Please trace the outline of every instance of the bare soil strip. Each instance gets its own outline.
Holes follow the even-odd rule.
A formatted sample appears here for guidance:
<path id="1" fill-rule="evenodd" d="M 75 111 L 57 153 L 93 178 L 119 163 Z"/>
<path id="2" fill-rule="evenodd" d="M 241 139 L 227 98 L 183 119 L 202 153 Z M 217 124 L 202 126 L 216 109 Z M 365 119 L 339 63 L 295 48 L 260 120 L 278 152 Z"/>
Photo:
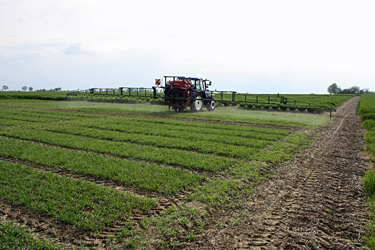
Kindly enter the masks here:
<path id="1" fill-rule="evenodd" d="M 360 97 L 355 97 L 342 105 L 338 110 L 332 123 L 321 128 L 316 132 L 321 134 L 312 146 L 304 150 L 299 157 L 291 161 L 289 165 L 280 167 L 274 179 L 270 179 L 259 185 L 256 192 L 248 199 L 246 207 L 237 210 L 216 212 L 216 216 L 220 221 L 229 226 L 221 227 L 216 224 L 210 226 L 203 238 L 199 241 L 184 247 L 190 249 L 357 249 L 364 246 L 364 229 L 369 218 L 368 209 L 365 203 L 366 199 L 362 185 L 362 179 L 366 170 L 366 165 L 363 153 L 364 147 L 364 132 L 361 128 L 361 121 L 355 114 L 355 109 Z"/>

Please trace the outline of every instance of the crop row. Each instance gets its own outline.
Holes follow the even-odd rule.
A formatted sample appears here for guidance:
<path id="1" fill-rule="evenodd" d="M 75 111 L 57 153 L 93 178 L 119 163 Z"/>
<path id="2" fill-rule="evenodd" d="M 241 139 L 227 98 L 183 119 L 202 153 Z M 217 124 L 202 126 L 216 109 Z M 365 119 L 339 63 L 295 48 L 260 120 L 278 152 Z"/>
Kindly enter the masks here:
<path id="1" fill-rule="evenodd" d="M 79 136 L 51 132 L 39 130 L 19 129 L 3 129 L 0 134 L 17 138 L 30 140 L 76 149 L 86 150 L 128 158 L 138 159 L 179 166 L 190 168 L 213 171 L 217 171 L 225 169 L 233 163 L 235 159 L 228 158 L 220 156 L 203 154 L 175 149 L 168 149 L 122 142 L 117 142 L 83 137 Z"/>
<path id="2" fill-rule="evenodd" d="M 105 156 L 95 153 L 89 153 L 72 150 L 29 142 L 11 138 L 0 137 L 0 156 L 11 158 L 18 159 L 46 166 L 62 169 L 75 173 L 98 177 L 115 181 L 119 183 L 156 192 L 168 194 L 174 194 L 183 189 L 187 189 L 197 186 L 205 177 L 202 175 L 192 173 L 183 169 L 172 168 L 144 162 Z"/>
<path id="3" fill-rule="evenodd" d="M 37 171 L 28 166 L 0 161 L 0 182 L 2 187 L 0 190 L 0 197 L 16 204 L 24 206 L 40 213 L 49 215 L 83 229 L 96 230 L 102 230 L 111 225 L 117 220 L 122 220 L 131 214 L 133 209 L 137 209 L 143 211 L 148 211 L 158 203 L 152 199 L 141 197 L 128 193 L 116 191 L 112 189 L 90 183 L 90 182 L 58 175 L 53 173 Z"/>
<path id="4" fill-rule="evenodd" d="M 122 132 L 142 134 L 179 138 L 183 138 L 191 140 L 208 140 L 228 143 L 238 145 L 250 145 L 251 139 L 258 140 L 263 140 L 276 141 L 291 133 L 289 130 L 284 135 L 278 134 L 270 134 L 252 131 L 240 131 L 230 128 L 222 129 L 214 128 L 194 127 L 194 123 L 189 126 L 185 126 L 161 124 L 152 124 L 144 122 L 140 123 L 135 121 L 129 121 L 125 119 L 116 123 L 112 120 L 97 120 L 93 122 L 88 121 L 84 122 L 78 122 L 83 126 L 102 129 L 119 131 Z M 269 129 L 271 133 L 273 129 Z"/>
<path id="5" fill-rule="evenodd" d="M 194 122 L 190 122 L 167 119 L 149 118 L 121 118 L 107 116 L 104 121 L 101 119 L 90 124 L 95 124 L 99 123 L 103 125 L 120 125 L 139 126 L 153 130 L 169 130 L 188 131 L 192 133 L 224 134 L 232 136 L 248 137 L 251 138 L 269 140 L 278 140 L 284 135 L 290 134 L 291 132 L 287 130 L 242 126 Z M 74 113 L 70 112 L 48 111 L 39 110 L 9 109 L 1 109 L 2 118 L 15 120 L 41 122 L 54 122 L 66 120 L 81 120 L 83 118 L 98 118 L 98 115 Z"/>
<path id="6" fill-rule="evenodd" d="M 0 126 L 23 126 L 31 128 L 42 128 L 48 130 L 62 132 L 64 127 L 65 127 L 66 133 L 81 134 L 83 130 L 94 129 L 106 130 L 110 134 L 115 134 L 119 137 L 101 137 L 94 136 L 92 137 L 139 143 L 150 144 L 147 139 L 155 137 L 155 141 L 159 140 L 155 146 L 159 145 L 161 146 L 166 145 L 166 141 L 175 139 L 174 140 L 177 144 L 181 144 L 182 140 L 186 140 L 185 145 L 177 148 L 186 149 L 199 149 L 188 146 L 187 144 L 200 144 L 204 141 L 209 143 L 216 142 L 226 144 L 221 148 L 224 149 L 229 144 L 241 146 L 246 146 L 256 148 L 261 148 L 283 138 L 283 135 L 275 135 L 252 132 L 244 133 L 232 133 L 232 135 L 226 135 L 233 131 L 221 130 L 216 130 L 217 133 L 205 133 L 206 129 L 201 129 L 200 132 L 192 132 L 183 130 L 179 130 L 179 126 L 170 126 L 167 128 L 158 128 L 158 126 L 152 128 L 146 125 L 134 123 L 130 124 L 116 125 L 111 124 L 109 121 L 102 121 L 95 119 L 95 122 L 90 118 L 86 119 L 82 119 L 78 122 L 69 121 L 69 129 L 63 125 L 51 125 L 43 123 L 38 124 L 30 122 L 0 118 Z M 205 152 L 212 153 L 212 147 L 205 149 Z M 66 124 L 66 122 L 62 121 L 60 122 L 56 122 L 53 124 Z M 226 153 L 220 153 L 221 151 L 218 154 L 226 155 Z M 245 136 L 239 136 L 239 134 L 243 134 Z M 142 137 L 145 141 L 141 141 Z"/>
<path id="7" fill-rule="evenodd" d="M 139 118 L 120 117 L 122 118 L 107 116 L 105 116 L 105 122 L 101 119 L 106 124 L 121 125 L 130 124 L 138 124 L 152 128 L 169 129 L 172 127 L 173 129 L 186 130 L 193 132 L 200 132 L 204 128 L 207 133 L 216 133 L 220 130 L 236 131 L 238 136 L 242 136 L 243 131 L 244 133 L 253 132 L 250 136 L 258 134 L 286 135 L 290 134 L 290 131 L 281 129 L 275 129 L 255 127 L 231 125 L 184 121 L 168 119 L 152 118 Z M 99 118 L 98 115 L 67 112 L 55 111 L 32 110 L 26 109 L 2 109 L 1 112 L 3 118 L 12 119 L 22 119 L 28 121 L 48 122 L 49 121 L 53 122 L 57 120 L 73 120 L 85 118 Z"/>
<path id="8" fill-rule="evenodd" d="M 4 118 L 2 117 L 0 117 L 0 126 L 29 126 L 27 127 L 32 126 L 34 126 L 33 122 L 25 121 L 16 120 Z"/>
<path id="9" fill-rule="evenodd" d="M 62 112 L 42 111 L 38 110 L 12 109 L 2 109 L 0 113 L 3 119 L 9 119 L 25 121 L 42 122 L 54 122 L 64 120 L 73 120 L 77 119 L 97 117 L 97 115 L 91 115 L 81 114 Z"/>
<path id="10" fill-rule="evenodd" d="M 212 135 L 208 136 L 196 135 L 192 136 L 188 133 L 177 134 L 174 138 L 172 132 L 170 137 L 140 134 L 130 133 L 125 133 L 116 131 L 91 128 L 80 126 L 69 125 L 51 126 L 45 126 L 44 130 L 69 134 L 80 135 L 89 137 L 109 140 L 129 142 L 146 145 L 150 145 L 158 147 L 173 148 L 188 150 L 194 150 L 205 153 L 209 153 L 234 157 L 238 157 L 247 158 L 257 151 L 256 149 L 263 148 L 272 143 L 271 141 L 266 141 L 235 137 L 233 138 L 225 138 L 228 136 Z M 186 134 L 186 138 L 182 136 Z M 226 143 L 227 140 L 230 143 Z"/>
<path id="11" fill-rule="evenodd" d="M 291 132 L 286 130 L 280 129 L 274 129 L 258 127 L 233 125 L 223 124 L 208 123 L 193 121 L 187 121 L 170 119 L 152 118 L 148 118 L 150 117 L 144 118 L 139 117 L 135 118 L 127 118 L 128 122 L 134 121 L 138 123 L 146 124 L 155 123 L 163 124 L 169 126 L 173 125 L 177 125 L 183 127 L 187 127 L 188 129 L 203 128 L 208 129 L 229 130 L 233 131 L 250 132 L 256 132 L 260 133 L 273 134 L 287 135 Z M 114 124 L 121 124 L 125 121 L 121 118 L 117 118 L 110 121 Z M 154 126 L 156 125 L 151 125 Z"/>
<path id="12" fill-rule="evenodd" d="M 121 114 L 126 114 L 139 116 L 148 118 L 165 117 L 169 117 L 173 118 L 178 117 L 196 120 L 197 124 L 201 120 L 207 120 L 223 122 L 236 122 L 248 124 L 250 123 L 255 124 L 268 124 L 281 126 L 302 127 L 306 126 L 305 122 L 296 120 L 280 119 L 274 119 L 273 117 L 269 117 L 269 119 L 260 118 L 252 116 L 242 117 L 242 111 L 235 110 L 234 112 L 238 114 L 234 116 L 232 115 L 222 114 L 224 110 L 217 112 L 200 112 L 196 113 L 186 112 L 179 113 L 173 112 L 167 112 L 168 108 L 166 106 L 152 105 L 119 105 L 85 102 L 73 102 L 68 105 L 63 102 L 53 102 L 31 101 L 27 102 L 27 100 L 22 100 L 22 102 L 15 103 L 13 102 L 6 105 L 14 105 L 28 107 L 44 108 L 45 105 L 50 108 L 85 112 L 95 114 L 93 113 Z"/>

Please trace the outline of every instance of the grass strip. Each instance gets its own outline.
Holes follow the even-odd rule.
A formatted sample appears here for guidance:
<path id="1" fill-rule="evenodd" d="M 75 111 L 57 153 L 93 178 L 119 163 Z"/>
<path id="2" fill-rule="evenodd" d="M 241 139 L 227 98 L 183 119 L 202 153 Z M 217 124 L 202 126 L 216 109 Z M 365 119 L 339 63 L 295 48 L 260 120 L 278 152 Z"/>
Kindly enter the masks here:
<path id="1" fill-rule="evenodd" d="M 196 153 L 182 150 L 174 149 L 157 148 L 157 147 L 133 144 L 129 143 L 117 142 L 82 137 L 73 135 L 63 134 L 39 130 L 19 129 L 3 129 L 0 133 L 2 135 L 41 142 L 77 149 L 87 150 L 102 153 L 115 155 L 128 158 L 139 159 L 191 168 L 212 171 L 219 171 L 225 169 L 235 162 L 237 160 L 220 156 Z"/>
<path id="2" fill-rule="evenodd" d="M 368 131 L 365 135 L 365 139 L 367 151 L 373 155 L 375 155 L 375 131 Z M 375 130 L 375 125 L 373 129 L 374 130 Z"/>
<path id="3" fill-rule="evenodd" d="M 372 155 L 372 161 L 375 161 L 375 104 L 375 95 L 361 95 L 359 106 L 359 114 L 361 118 L 362 122 L 362 127 L 368 130 L 365 135 L 365 139 L 367 151 Z M 364 177 L 363 182 L 366 194 L 367 195 L 369 204 L 370 204 L 372 217 L 367 227 L 365 235 L 367 246 L 371 249 L 375 249 L 375 169 L 369 169 L 366 173 Z"/>
<path id="4" fill-rule="evenodd" d="M 176 169 L 143 162 L 138 162 L 130 160 L 102 156 L 94 153 L 88 153 L 42 145 L 26 141 L 9 138 L 0 137 L 0 155 L 11 158 L 18 159 L 70 171 L 76 173 L 103 178 L 116 181 L 123 184 L 161 193 L 168 194 L 174 194 L 183 189 L 189 189 L 198 185 L 201 181 L 205 179 L 204 175 L 194 174 L 182 169 Z"/>
<path id="5" fill-rule="evenodd" d="M 366 173 L 364 177 L 363 182 L 366 194 L 368 198 L 368 202 L 369 202 L 371 208 L 372 218 L 369 223 L 366 229 L 366 234 L 365 232 L 367 246 L 371 249 L 375 249 L 375 219 L 374 221 L 375 213 L 375 170 L 371 169 L 366 172 Z"/>
<path id="6" fill-rule="evenodd" d="M 158 203 L 155 200 L 134 195 L 129 193 L 119 192 L 109 188 L 93 184 L 87 181 L 71 178 L 48 172 L 37 171 L 28 166 L 10 163 L 5 161 L 0 161 L 0 183 L 2 187 L 0 190 L 0 197 L 16 204 L 24 206 L 40 213 L 49 215 L 85 230 L 100 231 L 111 225 L 118 220 L 123 220 L 131 214 L 133 209 L 137 209 L 143 211 L 148 211 Z"/>

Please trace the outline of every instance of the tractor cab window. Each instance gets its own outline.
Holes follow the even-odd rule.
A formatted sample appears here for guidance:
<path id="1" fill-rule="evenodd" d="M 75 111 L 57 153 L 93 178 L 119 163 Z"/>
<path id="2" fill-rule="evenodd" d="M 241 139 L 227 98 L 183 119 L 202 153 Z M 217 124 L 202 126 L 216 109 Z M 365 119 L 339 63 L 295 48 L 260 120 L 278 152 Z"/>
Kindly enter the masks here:
<path id="1" fill-rule="evenodd" d="M 202 83 L 202 81 L 200 80 L 196 80 L 196 90 L 204 90 Z"/>

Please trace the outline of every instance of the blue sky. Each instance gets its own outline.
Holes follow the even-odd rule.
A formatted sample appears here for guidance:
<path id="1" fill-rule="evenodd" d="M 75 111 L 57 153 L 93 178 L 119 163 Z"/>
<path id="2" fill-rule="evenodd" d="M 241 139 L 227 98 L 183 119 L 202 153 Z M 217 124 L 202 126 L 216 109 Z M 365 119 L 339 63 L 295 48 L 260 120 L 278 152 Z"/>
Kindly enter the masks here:
<path id="1" fill-rule="evenodd" d="M 270 0 L 259 1 L 247 0 L 216 1 L 206 0 L 175 1 L 169 0 L 106 1 L 72 0 L 57 1 L 51 0 L 0 0 L 0 86 L 7 85 L 12 90 L 21 90 L 22 86 L 44 89 L 60 87 L 64 90 L 86 89 L 92 87 L 106 87 L 133 86 L 152 87 L 155 78 L 160 78 L 164 75 L 179 75 L 203 77 L 212 80 L 212 89 L 257 93 L 327 93 L 327 87 L 334 82 L 342 88 L 348 88 L 355 85 L 375 91 L 375 35 L 373 31 L 375 3 L 371 1 L 319 0 L 314 1 Z"/>

